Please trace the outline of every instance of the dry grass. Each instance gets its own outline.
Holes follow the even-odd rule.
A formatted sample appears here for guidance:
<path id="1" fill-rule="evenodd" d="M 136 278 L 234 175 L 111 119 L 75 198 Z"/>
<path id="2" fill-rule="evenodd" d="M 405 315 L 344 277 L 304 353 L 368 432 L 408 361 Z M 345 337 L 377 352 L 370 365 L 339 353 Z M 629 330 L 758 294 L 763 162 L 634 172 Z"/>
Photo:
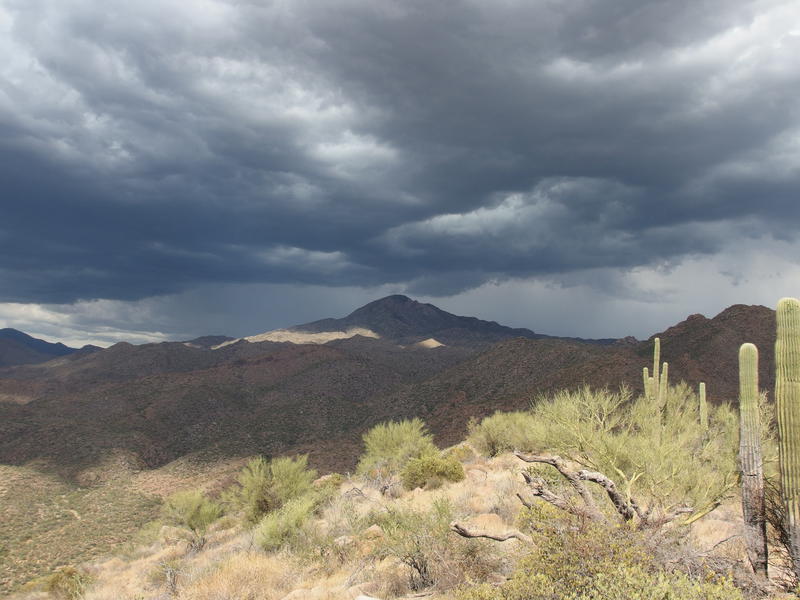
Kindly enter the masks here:
<path id="1" fill-rule="evenodd" d="M 166 497 L 180 489 L 201 489 L 206 490 L 217 487 L 217 482 L 231 480 L 247 461 L 247 458 L 229 458 L 209 460 L 205 457 L 194 454 L 188 454 L 157 469 L 144 470 L 134 474 L 132 484 L 141 492 Z"/>
<path id="2" fill-rule="evenodd" d="M 8 593 L 30 579 L 51 573 L 59 566 L 79 563 L 113 551 L 126 541 L 142 524 L 156 516 L 159 502 L 151 496 L 139 493 L 123 478 L 104 482 L 92 487 L 80 487 L 31 466 L 19 467 L 0 465 L 0 576 L 0 593 Z"/>
<path id="3" fill-rule="evenodd" d="M 181 600 L 277 600 L 289 592 L 297 581 L 299 573 L 288 567 L 287 562 L 275 556 L 268 556 L 258 552 L 242 552 L 222 561 L 216 568 L 212 568 L 206 574 L 196 578 L 191 583 L 181 590 L 180 596 Z"/>
<path id="4" fill-rule="evenodd" d="M 155 470 L 137 471 L 127 455 L 109 455 L 106 461 L 76 474 L 72 481 L 60 477 L 45 463 L 20 466 L 0 465 L 0 595 L 19 588 L 25 582 L 51 573 L 60 566 L 94 561 L 127 547 L 138 530 L 145 524 L 159 516 L 160 498 L 180 489 L 217 485 L 229 478 L 240 468 L 245 459 L 208 460 L 201 456 L 188 455 Z"/>
<path id="5" fill-rule="evenodd" d="M 466 466 L 466 480 L 456 483 L 447 483 L 437 490 L 415 490 L 396 497 L 382 494 L 357 477 L 343 482 L 337 494 L 310 523 L 307 544 L 267 554 L 255 545 L 252 533 L 227 516 L 209 529 L 207 546 L 193 554 L 174 528 L 162 527 L 157 540 L 129 555 L 83 566 L 96 578 L 86 595 L 86 600 L 153 600 L 171 598 L 181 600 L 352 600 L 360 593 L 388 600 L 412 594 L 412 569 L 383 545 L 385 532 L 372 526 L 387 515 L 403 513 L 430 514 L 440 502 L 450 502 L 453 519 L 464 520 L 487 512 L 498 516 L 508 527 L 519 526 L 519 502 L 514 494 L 523 487 L 519 473 L 523 465 L 514 457 L 506 454 L 490 459 L 472 459 Z M 518 541 L 500 543 L 462 539 L 444 532 L 423 541 L 432 558 L 437 581 L 431 590 L 434 599 L 445 598 L 460 585 L 483 581 L 502 581 L 526 549 Z M 704 551 L 736 532 L 742 521 L 737 504 L 731 502 L 693 526 L 693 546 Z M 734 540 L 717 545 L 714 554 L 729 561 L 735 560 L 742 550 Z M 45 600 L 41 592 L 32 591 L 16 597 L 20 600 Z M 185 465 L 172 467 L 183 473 Z"/>

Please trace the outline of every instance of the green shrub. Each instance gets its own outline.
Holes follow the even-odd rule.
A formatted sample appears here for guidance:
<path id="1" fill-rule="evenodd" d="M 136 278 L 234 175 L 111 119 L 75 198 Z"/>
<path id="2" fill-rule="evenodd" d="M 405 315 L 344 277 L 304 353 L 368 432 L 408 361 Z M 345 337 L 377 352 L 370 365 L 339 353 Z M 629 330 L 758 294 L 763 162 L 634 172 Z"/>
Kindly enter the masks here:
<path id="1" fill-rule="evenodd" d="M 147 576 L 147 582 L 151 585 L 158 588 L 164 588 L 171 598 L 177 596 L 180 581 L 183 577 L 186 571 L 184 561 L 177 559 L 159 561 L 157 565 L 148 571 Z"/>
<path id="2" fill-rule="evenodd" d="M 467 540 L 453 534 L 449 527 L 455 516 L 452 504 L 447 499 L 437 499 L 429 511 L 393 508 L 370 515 L 372 521 L 380 526 L 384 533 L 377 552 L 379 558 L 390 556 L 399 560 L 408 567 L 408 585 L 411 590 L 417 590 L 432 586 L 441 591 L 453 588 L 472 579 L 480 579 L 500 568 L 501 561 L 495 553 L 495 546 L 485 540 Z"/>
<path id="3" fill-rule="evenodd" d="M 624 492 L 645 501 L 658 514 L 663 514 L 680 505 L 687 504 L 695 508 L 694 517 L 712 509 L 734 489 L 737 479 L 736 456 L 738 427 L 736 416 L 728 405 L 709 407 L 709 430 L 704 430 L 697 417 L 698 400 L 694 391 L 684 384 L 669 387 L 663 405 L 642 397 L 634 399 L 626 388 L 616 392 L 587 388 L 557 392 L 550 397 L 537 399 L 528 413 L 497 413 L 472 428 L 469 442 L 489 455 L 513 448 L 540 453 L 555 453 L 578 463 L 587 469 L 609 475 Z"/>
<path id="4" fill-rule="evenodd" d="M 222 515 L 222 509 L 218 504 L 210 500 L 200 490 L 188 490 L 175 493 L 166 500 L 164 507 L 164 514 L 167 519 L 180 526 L 187 528 L 193 533 L 192 546 L 198 550 L 204 543 L 204 536 L 209 526 Z"/>
<path id="5" fill-rule="evenodd" d="M 529 412 L 512 412 L 508 413 L 496 412 L 491 416 L 484 419 L 479 423 L 471 422 L 469 426 L 469 443 L 483 454 L 492 457 L 511 450 L 532 451 L 541 446 L 544 435 L 542 423 L 537 422 Z"/>
<path id="6" fill-rule="evenodd" d="M 369 430 L 363 437 L 365 451 L 360 460 L 357 467 L 357 473 L 361 475 L 373 476 L 386 476 L 399 473 L 410 459 L 439 454 L 438 448 L 434 445 L 432 437 L 427 431 L 424 423 L 418 417 L 411 420 L 382 423 Z"/>
<path id="7" fill-rule="evenodd" d="M 132 542 L 136 545 L 151 545 L 160 539 L 161 530 L 165 523 L 157 519 L 146 523 L 132 536 Z"/>
<path id="8" fill-rule="evenodd" d="M 452 458 L 461 463 L 472 461 L 476 458 L 476 453 L 470 445 L 466 443 L 462 443 L 446 449 L 442 452 L 442 456 L 446 458 Z"/>
<path id="9" fill-rule="evenodd" d="M 334 472 L 326 475 L 314 481 L 313 486 L 318 489 L 328 487 L 326 488 L 337 489 L 345 482 L 345 478 L 342 474 Z"/>
<path id="10" fill-rule="evenodd" d="M 577 530 L 568 528 L 557 533 L 551 529 L 535 537 L 533 551 L 519 562 L 511 580 L 498 587 L 483 585 L 461 590 L 457 595 L 458 600 L 620 600 L 629 598 L 639 600 L 742 600 L 742 595 L 729 580 L 709 572 L 703 579 L 695 579 L 684 573 L 666 569 L 657 564 L 642 533 L 631 530 L 627 527 L 611 528 L 607 526 L 595 525 Z"/>
<path id="11" fill-rule="evenodd" d="M 408 461 L 401 473 L 402 482 L 404 487 L 409 490 L 419 487 L 433 488 L 436 482 L 448 481 L 455 482 L 463 480 L 465 476 L 462 464 L 453 458 L 445 458 L 434 455 L 428 455 L 418 458 L 414 458 Z"/>
<path id="12" fill-rule="evenodd" d="M 309 494 L 304 496 L 287 501 L 282 507 L 264 516 L 255 528 L 254 535 L 256 543 L 267 551 L 274 550 L 287 545 L 291 545 L 304 535 L 304 525 L 313 514 L 317 506 L 317 500 L 313 495 Z"/>
<path id="13" fill-rule="evenodd" d="M 317 477 L 317 470 L 307 468 L 307 455 L 300 455 L 295 457 L 282 457 L 273 459 L 270 463 L 270 470 L 272 481 L 272 491 L 279 507 L 288 501 L 306 495 L 312 488 L 312 483 Z"/>
<path id="14" fill-rule="evenodd" d="M 649 506 L 663 513 L 683 503 L 695 508 L 695 516 L 710 510 L 735 487 L 737 479 L 736 452 L 738 445 L 738 419 L 728 405 L 709 407 L 709 429 L 705 430 L 697 417 L 698 400 L 694 391 L 682 383 L 668 388 L 666 397 L 661 406 L 643 396 L 634 400 L 625 388 L 617 393 L 586 388 L 556 393 L 551 399 L 539 402 L 532 408 L 532 415 L 537 422 L 548 424 L 544 448 L 563 454 L 591 470 L 599 471 L 613 477 L 617 484 L 632 495 L 647 500 Z"/>
<path id="15" fill-rule="evenodd" d="M 46 590 L 56 597 L 66 600 L 79 600 L 83 598 L 87 587 L 91 584 L 94 579 L 90 574 L 83 570 L 71 566 L 67 566 L 59 569 L 47 579 Z"/>
<path id="16" fill-rule="evenodd" d="M 236 484 L 222 496 L 224 500 L 234 511 L 242 510 L 246 520 L 251 523 L 256 523 L 266 514 L 279 508 L 289 501 L 307 494 L 312 489 L 312 483 L 317 475 L 316 471 L 307 467 L 307 455 L 294 457 L 284 457 L 268 460 L 263 457 L 252 458 L 238 475 Z"/>

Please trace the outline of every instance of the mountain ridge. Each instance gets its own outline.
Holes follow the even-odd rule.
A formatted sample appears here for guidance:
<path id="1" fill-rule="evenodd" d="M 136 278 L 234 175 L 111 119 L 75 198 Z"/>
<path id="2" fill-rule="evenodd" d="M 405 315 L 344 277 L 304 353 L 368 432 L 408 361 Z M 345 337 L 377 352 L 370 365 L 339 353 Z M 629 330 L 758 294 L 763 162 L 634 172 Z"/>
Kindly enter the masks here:
<path id="1" fill-rule="evenodd" d="M 0 367 L 14 365 L 39 363 L 65 356 L 82 351 L 92 351 L 95 347 L 88 345 L 80 349 L 67 346 L 60 342 L 53 343 L 32 336 L 19 330 L 11 328 L 1 328 L 0 333 Z"/>
<path id="2" fill-rule="evenodd" d="M 566 339 L 510 337 L 498 341 L 428 348 L 417 345 L 401 345 L 389 339 L 357 335 L 320 344 L 239 341 L 213 351 L 209 346 L 219 338 L 134 345 L 124 342 L 93 353 L 74 352 L 42 363 L 0 367 L 0 463 L 5 477 L 16 477 L 12 493 L 27 493 L 42 482 L 58 481 L 60 487 L 51 492 L 61 516 L 61 497 L 70 490 L 87 495 L 86 506 L 127 501 L 134 486 L 118 492 L 122 481 L 161 479 L 164 471 L 219 472 L 233 478 L 232 468 L 254 455 L 274 456 L 309 454 L 309 463 L 321 472 L 351 472 L 362 450 L 362 434 L 377 423 L 419 416 L 427 424 L 441 447 L 463 440 L 471 418 L 479 419 L 500 410 L 522 410 L 557 390 L 582 386 L 617 388 L 623 384 L 636 393 L 642 387 L 642 367 L 652 364 L 652 340 L 622 339 L 607 345 Z M 755 342 L 761 352 L 761 388 L 772 389 L 774 370 L 770 364 L 775 334 L 775 313 L 766 307 L 733 305 L 711 319 L 694 314 L 660 333 L 663 360 L 670 362 L 670 381 L 707 382 L 709 402 L 735 401 L 738 387 L 738 346 L 744 342 Z M 55 520 L 30 533 L 41 547 L 61 531 L 62 521 Z M 142 522 L 147 519 L 148 499 L 137 496 Z M 0 590 L 14 581 L 0 564 Z M 93 527 L 92 513 L 81 510 L 81 527 Z M 170 477 L 156 487 L 168 494 Z M 425 339 L 439 339 L 439 334 L 426 333 Z M 29 506 L 19 503 L 23 515 Z M 135 488 L 139 494 L 152 488 Z"/>
<path id="3" fill-rule="evenodd" d="M 362 431 L 380 421 L 418 416 L 429 421 L 432 431 L 444 441 L 463 435 L 468 418 L 485 416 L 496 410 L 524 409 L 540 394 L 584 384 L 615 387 L 624 383 L 635 391 L 641 389 L 641 368 L 651 362 L 652 341 L 599 345 L 567 339 L 513 337 L 489 344 L 402 347 L 387 339 L 356 336 L 321 345 L 268 342 L 230 344 L 217 350 L 175 342 L 139 345 L 120 343 L 91 355 L 73 355 L 49 362 L 0 368 L 0 462 L 23 464 L 31 460 L 45 460 L 76 475 L 112 448 L 133 452 L 149 468 L 213 446 L 228 454 L 254 453 L 281 454 L 309 450 L 319 469 L 352 469 L 354 457 L 349 450 L 334 455 L 327 451 L 335 441 L 355 450 Z M 692 316 L 660 333 L 663 359 L 670 362 L 670 380 L 707 381 L 710 401 L 735 400 L 738 344 L 752 340 L 762 349 L 761 386 L 770 387 L 772 379 L 769 364 L 774 336 L 774 313 L 769 308 L 735 305 L 711 319 Z"/>
<path id="4" fill-rule="evenodd" d="M 247 341 L 292 341 L 296 343 L 325 343 L 358 335 L 385 339 L 400 345 L 413 345 L 432 338 L 446 346 L 473 346 L 480 344 L 487 346 L 498 341 L 520 337 L 530 339 L 569 339 L 581 342 L 600 344 L 611 344 L 617 342 L 616 338 L 596 339 L 572 338 L 540 334 L 526 328 L 513 328 L 475 317 L 455 315 L 428 303 L 422 303 L 402 294 L 394 294 L 372 301 L 341 318 L 328 318 L 241 338 Z M 234 342 L 226 341 L 223 346 Z"/>

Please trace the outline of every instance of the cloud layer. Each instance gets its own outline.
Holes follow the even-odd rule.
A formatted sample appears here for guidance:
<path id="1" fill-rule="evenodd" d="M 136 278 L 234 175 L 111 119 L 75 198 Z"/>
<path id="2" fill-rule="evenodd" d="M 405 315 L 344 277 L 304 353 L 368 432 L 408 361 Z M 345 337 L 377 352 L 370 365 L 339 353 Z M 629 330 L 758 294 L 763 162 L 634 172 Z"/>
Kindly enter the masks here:
<path id="1" fill-rule="evenodd" d="M 147 0 L 99 4 L 85 0 L 0 0 L 0 303 L 69 305 L 99 300 L 137 302 L 219 286 L 309 286 L 372 290 L 388 286 L 437 299 L 504 282 L 597 282 L 695 259 L 725 256 L 744 241 L 764 249 L 795 241 L 800 220 L 800 113 L 796 99 L 800 90 L 800 7 L 793 1 L 581 2 L 313 0 L 254 3 L 226 0 Z"/>

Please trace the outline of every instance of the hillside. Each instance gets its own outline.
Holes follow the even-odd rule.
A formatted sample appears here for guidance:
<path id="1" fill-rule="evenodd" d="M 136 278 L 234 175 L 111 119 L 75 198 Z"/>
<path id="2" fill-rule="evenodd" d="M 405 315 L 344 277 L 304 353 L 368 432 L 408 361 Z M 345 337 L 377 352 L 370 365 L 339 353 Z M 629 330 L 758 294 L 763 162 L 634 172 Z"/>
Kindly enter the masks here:
<path id="1" fill-rule="evenodd" d="M 15 329 L 5 328 L 0 330 L 0 367 L 25 364 L 40 363 L 77 352 L 79 349 L 71 348 L 61 343 L 51 343 L 31 336 Z M 98 348 L 92 346 L 86 346 L 83 351 L 91 351 Z"/>
<path id="2" fill-rule="evenodd" d="M 113 555 L 75 561 L 74 566 L 34 580 L 12 597 L 16 600 L 41 600 L 54 582 L 79 583 L 84 600 L 108 600 L 120 598 L 199 600 L 351 600 L 429 597 L 433 600 L 621 600 L 631 598 L 690 600 L 763 600 L 779 586 L 769 586 L 749 573 L 744 545 L 737 532 L 742 528 L 741 504 L 727 497 L 725 479 L 735 472 L 735 432 L 725 427 L 732 415 L 729 408 L 711 409 L 711 441 L 696 443 L 710 435 L 697 421 L 685 425 L 686 403 L 696 408 L 696 397 L 681 396 L 672 419 L 656 424 L 649 413 L 617 404 L 612 417 L 633 426 L 609 430 L 596 411 L 608 394 L 579 392 L 566 397 L 568 404 L 586 407 L 569 421 L 576 429 L 551 432 L 557 403 L 543 402 L 543 414 L 503 415 L 506 419 L 527 419 L 520 443 L 549 449 L 565 457 L 558 470 L 575 469 L 591 460 L 573 449 L 574 439 L 588 433 L 601 441 L 605 459 L 621 466 L 617 481 L 636 470 L 640 476 L 631 482 L 630 494 L 644 510 L 632 521 L 626 521 L 598 488 L 569 483 L 546 461 L 495 451 L 486 443 L 497 435 L 507 443 L 515 433 L 496 429 L 487 421 L 475 428 L 467 440 L 440 453 L 421 429 L 408 422 L 389 427 L 395 431 L 387 445 L 375 445 L 361 459 L 382 467 L 315 479 L 302 460 L 283 460 L 282 478 L 251 474 L 243 489 L 234 482 L 233 464 L 219 464 L 213 472 L 184 460 L 128 478 L 128 492 L 157 491 L 164 497 L 179 489 L 182 498 L 195 498 L 182 510 L 174 495 L 165 500 L 163 510 L 128 543 L 114 548 Z M 699 508 L 704 501 L 728 500 L 697 522 L 678 527 L 665 526 L 668 508 L 679 498 Z M 421 460 L 401 456 L 401 448 L 448 466 L 447 475 L 408 467 Z M 649 494 L 654 476 L 661 480 L 665 467 L 675 488 L 668 496 Z M 631 451 L 621 441 L 648 442 L 634 451 L 655 473 L 642 473 L 637 462 L 624 461 Z M 190 521 L 198 501 L 215 510 L 202 521 Z M 76 511 L 60 506 L 62 512 L 72 512 L 60 534 L 75 535 Z M 777 582 L 785 577 L 786 565 L 778 555 L 770 567 Z M 685 434 L 675 443 L 673 435 L 653 436 L 662 427 Z M 550 499 L 533 499 L 541 485 L 548 489 Z M 527 486 L 519 470 L 540 475 Z M 94 494 L 95 501 L 115 503 L 117 497 Z M 125 510 L 147 509 L 129 500 Z M 80 514 L 92 517 L 84 500 Z M 270 497 L 269 506 L 251 501 Z M 42 510 L 41 502 L 30 497 L 31 504 Z M 679 468 L 694 460 L 696 469 Z M 73 503 L 86 499 L 71 493 Z"/>
<path id="3" fill-rule="evenodd" d="M 14 485 L 52 490 L 40 497 L 45 512 L 52 510 L 57 517 L 37 525 L 34 545 L 53 537 L 70 517 L 57 498 L 66 495 L 77 499 L 120 495 L 136 500 L 132 512 L 145 520 L 152 505 L 150 494 L 168 490 L 174 478 L 157 475 L 163 468 L 190 460 L 192 473 L 203 473 L 253 454 L 278 455 L 309 452 L 311 464 L 321 471 L 352 471 L 361 448 L 361 434 L 380 421 L 418 416 L 426 420 L 440 445 L 462 440 L 470 417 L 485 417 L 497 410 L 524 409 L 542 393 L 584 385 L 641 388 L 641 368 L 651 362 L 652 341 L 621 340 L 612 344 L 587 343 L 566 339 L 512 337 L 487 346 L 484 341 L 472 347 L 463 343 L 433 347 L 399 344 L 386 338 L 356 336 L 323 344 L 304 344 L 238 341 L 215 350 L 210 348 L 218 337 L 191 344 L 176 342 L 136 346 L 124 343 L 93 353 L 73 353 L 42 363 L 0 368 L 0 463 L 10 473 L 2 493 L 5 498 L 25 497 Z M 736 305 L 709 319 L 697 314 L 661 333 L 663 360 L 670 362 L 670 381 L 707 382 L 711 402 L 735 400 L 738 345 L 753 340 L 762 351 L 761 387 L 772 387 L 771 360 L 774 337 L 774 312 L 764 307 Z M 100 537 L 106 545 L 77 544 L 83 553 L 102 552 L 116 543 L 115 518 L 96 515 L 110 529 Z M 443 329 L 425 331 L 422 324 L 408 322 L 406 331 L 420 331 L 420 338 L 453 341 Z M 133 475 L 139 482 L 163 479 L 164 483 L 130 486 Z M 43 555 L 29 564 L 54 565 Z M 140 521 L 133 520 L 124 531 L 132 531 Z M 19 505 L 16 514 L 24 517 L 26 507 Z"/>
<path id="4" fill-rule="evenodd" d="M 295 339 L 301 342 L 318 343 L 330 340 L 351 337 L 355 334 L 382 339 L 398 345 L 407 345 L 419 343 L 432 339 L 442 345 L 482 348 L 499 341 L 516 338 L 541 339 L 571 339 L 602 344 L 614 343 L 614 339 L 586 340 L 575 338 L 556 338 L 523 328 L 511 328 L 494 322 L 467 316 L 459 316 L 442 310 L 431 304 L 421 303 L 403 295 L 392 295 L 371 302 L 342 318 L 329 318 L 243 338 L 250 341 L 283 341 Z"/>
<path id="5" fill-rule="evenodd" d="M 479 342 L 488 342 L 517 337 L 536 339 L 546 337 L 527 329 L 506 327 L 495 322 L 485 321 L 472 317 L 459 316 L 446 312 L 431 304 L 424 304 L 402 295 L 394 295 L 371 302 L 340 319 L 325 319 L 291 328 L 292 330 L 318 333 L 326 331 L 345 330 L 356 328 L 364 328 L 372 331 L 381 337 L 399 344 L 416 343 L 428 338 L 434 338 L 447 345 L 458 345 Z"/>
<path id="6" fill-rule="evenodd" d="M 523 408 L 540 393 L 587 384 L 615 387 L 624 383 L 636 390 L 641 389 L 641 367 L 648 364 L 651 341 L 597 345 L 562 339 L 508 339 L 479 352 L 461 346 L 403 347 L 385 340 L 358 336 L 321 345 L 243 341 L 215 350 L 175 342 L 134 346 L 122 342 L 104 351 L 0 370 L 0 455 L 0 463 L 19 465 L 43 458 L 65 473 L 75 474 L 113 448 L 130 451 L 147 467 L 156 467 L 188 453 L 212 449 L 225 455 L 258 452 L 274 454 L 319 447 L 318 466 L 326 470 L 351 468 L 353 457 L 344 451 L 331 456 L 322 449 L 323 440 L 347 439 L 356 445 L 361 431 L 382 419 L 422 415 L 443 440 L 457 440 L 471 416 L 484 416 L 498 409 Z M 662 358 L 671 363 L 671 380 L 706 381 L 711 401 L 735 399 L 737 349 L 745 341 L 754 341 L 762 350 L 762 388 L 772 386 L 773 312 L 768 308 L 736 305 L 710 319 L 696 315 L 662 333 Z M 429 330 L 425 338 L 446 338 L 440 330 Z M 422 331 L 424 320 L 407 328 Z"/>

